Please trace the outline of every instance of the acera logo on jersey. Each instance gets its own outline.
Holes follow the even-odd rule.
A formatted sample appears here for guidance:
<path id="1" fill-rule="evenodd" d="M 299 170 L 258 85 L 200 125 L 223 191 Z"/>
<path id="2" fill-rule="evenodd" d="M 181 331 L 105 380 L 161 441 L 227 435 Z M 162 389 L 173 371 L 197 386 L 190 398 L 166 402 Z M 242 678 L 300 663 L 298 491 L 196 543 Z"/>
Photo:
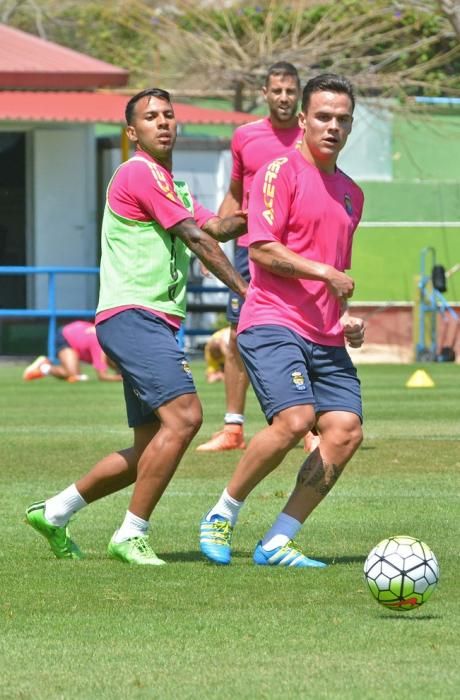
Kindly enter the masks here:
<path id="1" fill-rule="evenodd" d="M 270 225 L 273 225 L 275 213 L 274 212 L 274 200 L 276 188 L 275 186 L 275 182 L 281 167 L 288 160 L 286 157 L 282 157 L 275 160 L 268 165 L 265 175 L 263 185 L 264 203 L 265 209 L 262 214 L 263 216 Z"/>
<path id="2" fill-rule="evenodd" d="M 351 197 L 349 194 L 345 194 L 344 197 L 344 205 L 347 212 L 350 216 L 353 214 L 353 207 Z"/>
<path id="3" fill-rule="evenodd" d="M 167 179 L 164 172 L 160 169 L 153 163 L 149 163 L 150 168 L 153 175 L 160 189 L 164 192 L 166 197 L 171 200 L 177 202 L 178 200 L 177 196 Z"/>

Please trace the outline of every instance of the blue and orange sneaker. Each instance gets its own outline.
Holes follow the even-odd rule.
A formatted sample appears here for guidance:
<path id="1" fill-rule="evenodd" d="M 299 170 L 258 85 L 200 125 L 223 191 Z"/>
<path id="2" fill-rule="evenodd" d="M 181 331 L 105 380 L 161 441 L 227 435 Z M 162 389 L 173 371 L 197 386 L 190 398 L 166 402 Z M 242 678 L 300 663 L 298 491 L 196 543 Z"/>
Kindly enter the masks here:
<path id="1" fill-rule="evenodd" d="M 308 558 L 299 550 L 295 542 L 292 540 L 283 545 L 272 550 L 267 550 L 262 547 L 261 540 L 257 545 L 253 557 L 254 564 L 265 566 L 277 566 L 301 568 L 307 567 L 324 568 L 328 566 L 323 562 Z"/>
<path id="2" fill-rule="evenodd" d="M 200 526 L 200 548 L 202 553 L 210 560 L 216 563 L 224 565 L 230 564 L 231 560 L 231 543 L 233 530 L 230 521 L 215 513 L 210 520 L 202 519 Z"/>

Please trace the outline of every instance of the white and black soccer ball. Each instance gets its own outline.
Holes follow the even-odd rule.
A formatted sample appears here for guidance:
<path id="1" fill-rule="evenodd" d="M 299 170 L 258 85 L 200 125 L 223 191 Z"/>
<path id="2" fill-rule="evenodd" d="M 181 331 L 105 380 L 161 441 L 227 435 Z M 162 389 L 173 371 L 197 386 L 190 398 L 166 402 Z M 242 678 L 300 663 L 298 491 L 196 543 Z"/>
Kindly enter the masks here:
<path id="1" fill-rule="evenodd" d="M 371 593 L 376 600 L 385 607 L 400 611 L 410 610 L 418 607 L 428 600 L 435 588 L 439 580 L 439 567 L 436 557 L 428 546 L 420 540 L 409 536 L 393 536 L 382 541 L 371 550 L 364 564 L 364 577 Z"/>

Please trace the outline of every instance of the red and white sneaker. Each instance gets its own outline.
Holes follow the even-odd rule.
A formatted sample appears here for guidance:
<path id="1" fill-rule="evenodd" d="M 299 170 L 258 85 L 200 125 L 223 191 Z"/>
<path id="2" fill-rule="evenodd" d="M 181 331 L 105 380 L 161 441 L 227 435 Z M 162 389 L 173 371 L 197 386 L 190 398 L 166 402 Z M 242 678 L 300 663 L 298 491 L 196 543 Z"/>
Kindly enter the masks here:
<path id="1" fill-rule="evenodd" d="M 74 383 L 78 382 L 87 381 L 89 380 L 89 376 L 85 374 L 78 374 L 76 375 L 70 375 L 67 379 L 66 381 L 70 383 Z"/>
<path id="2" fill-rule="evenodd" d="M 243 425 L 228 424 L 220 431 L 214 434 L 209 441 L 197 447 L 197 451 L 205 452 L 222 451 L 240 449 L 245 449 L 246 445 L 244 440 Z"/>
<path id="3" fill-rule="evenodd" d="M 39 356 L 25 369 L 23 375 L 23 379 L 27 381 L 38 379 L 45 377 L 48 373 L 51 364 L 49 359 L 45 356 Z"/>

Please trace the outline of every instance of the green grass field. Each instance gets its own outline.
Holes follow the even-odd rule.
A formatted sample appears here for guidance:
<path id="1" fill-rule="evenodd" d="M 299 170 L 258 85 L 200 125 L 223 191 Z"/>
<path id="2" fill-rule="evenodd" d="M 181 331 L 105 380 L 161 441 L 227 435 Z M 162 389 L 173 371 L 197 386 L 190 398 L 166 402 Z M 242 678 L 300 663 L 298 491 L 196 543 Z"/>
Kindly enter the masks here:
<path id="1" fill-rule="evenodd" d="M 68 485 L 107 452 L 128 445 L 131 435 L 125 424 L 121 386 L 95 382 L 71 385 L 51 379 L 26 384 L 21 381 L 22 365 L 0 365 L 2 422 L 0 426 L 2 541 L 0 560 L 1 573 L 0 698 L 25 700 L 122 699 L 320 699 L 457 698 L 459 694 L 459 571 L 460 366 L 450 364 L 426 366 L 436 385 L 434 389 L 406 389 L 404 385 L 414 366 L 360 366 L 365 406 L 365 442 L 332 493 L 313 515 L 297 539 L 307 553 L 331 563 L 325 571 L 261 569 L 251 564 L 253 546 L 281 508 L 304 455 L 301 446 L 291 452 L 280 469 L 256 489 L 243 509 L 234 539 L 234 564 L 220 568 L 206 563 L 199 554 L 197 536 L 199 519 L 219 495 L 236 461 L 235 453 L 197 456 L 194 447 L 220 426 L 224 387 L 204 385 L 202 363 L 192 363 L 205 409 L 205 424 L 152 518 L 154 548 L 169 564 L 161 569 L 134 569 L 108 559 L 105 546 L 127 507 L 128 493 L 121 492 L 82 511 L 72 524 L 72 534 L 88 556 L 84 562 L 57 561 L 37 534 L 22 523 L 25 506 Z M 365 556 L 378 541 L 394 533 L 418 536 L 431 546 L 441 565 L 441 582 L 428 603 L 417 611 L 398 613 L 378 606 L 363 585 L 362 569 Z M 264 422 L 252 394 L 249 398 L 247 432 L 251 436 Z"/>

